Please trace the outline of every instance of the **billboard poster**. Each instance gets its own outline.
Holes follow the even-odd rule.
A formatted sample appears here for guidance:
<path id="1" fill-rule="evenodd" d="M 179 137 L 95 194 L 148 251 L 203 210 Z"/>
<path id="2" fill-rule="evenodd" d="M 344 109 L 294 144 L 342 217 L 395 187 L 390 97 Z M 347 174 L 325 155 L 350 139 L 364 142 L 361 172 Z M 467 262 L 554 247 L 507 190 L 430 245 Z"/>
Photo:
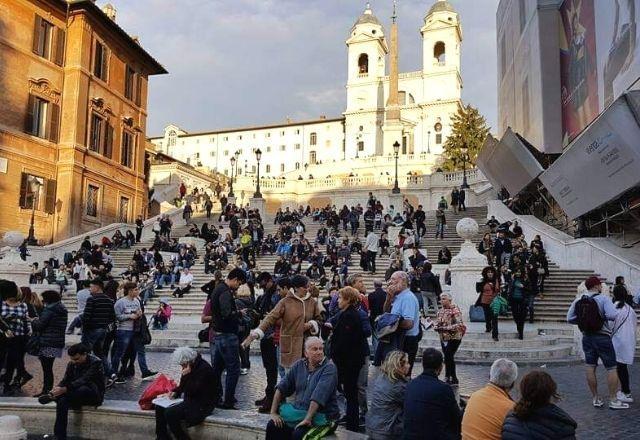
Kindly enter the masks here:
<path id="1" fill-rule="evenodd" d="M 561 14 L 560 45 L 561 91 L 563 138 L 564 147 L 598 115 L 598 101 L 596 43 L 594 7 L 594 0 L 565 0 L 560 10 Z"/>
<path id="2" fill-rule="evenodd" d="M 640 76 L 640 36 L 637 30 L 637 23 L 640 19 L 640 7 L 636 7 L 636 0 L 565 0 L 560 9 L 561 18 L 560 27 L 560 51 L 562 106 L 563 146 L 567 146 L 583 129 L 637 81 Z"/>

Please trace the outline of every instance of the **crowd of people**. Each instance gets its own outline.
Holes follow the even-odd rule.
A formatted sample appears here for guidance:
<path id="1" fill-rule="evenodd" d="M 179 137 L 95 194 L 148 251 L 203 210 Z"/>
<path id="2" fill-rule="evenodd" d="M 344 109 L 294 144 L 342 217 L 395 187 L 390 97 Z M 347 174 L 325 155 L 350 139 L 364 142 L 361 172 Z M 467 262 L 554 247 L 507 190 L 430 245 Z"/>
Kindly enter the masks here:
<path id="1" fill-rule="evenodd" d="M 454 390 L 459 384 L 454 357 L 467 331 L 463 313 L 444 290 L 429 258 L 417 247 L 427 232 L 425 212 L 405 200 L 402 211 L 386 210 L 371 194 L 366 206 L 284 209 L 276 213 L 276 233 L 267 235 L 259 212 L 223 203 L 220 226 L 192 226 L 187 235 L 205 240 L 204 270 L 214 277 L 201 288 L 208 295 L 201 315 L 201 340 L 210 342 L 209 361 L 192 349 L 181 346 L 173 355 L 183 371 L 179 387 L 166 397 L 185 399 L 180 405 L 156 409 L 156 438 L 187 438 L 182 422 L 189 426 L 198 424 L 216 408 L 237 409 L 236 390 L 240 377 L 251 369 L 249 346 L 258 340 L 266 378 L 264 396 L 255 401 L 259 412 L 271 415 L 266 430 L 266 439 L 322 438 L 342 423 L 350 431 L 366 431 L 371 439 L 527 438 L 528 432 L 541 433 L 542 438 L 575 438 L 576 422 L 553 403 L 559 397 L 554 379 L 544 371 L 531 371 L 520 380 L 520 401 L 514 402 L 508 394 L 517 382 L 517 365 L 506 359 L 497 359 L 490 370 L 490 384 L 473 394 L 467 403 L 456 401 Z M 69 324 L 59 291 L 50 289 L 39 296 L 8 281 L 0 281 L 2 300 L 0 355 L 5 394 L 10 395 L 33 378 L 25 369 L 25 353 L 39 357 L 44 377 L 40 403 L 57 402 L 56 437 L 66 438 L 67 409 L 87 404 L 100 405 L 107 390 L 133 376 L 136 358 L 143 380 L 151 380 L 158 374 L 147 367 L 145 349 L 151 338 L 144 304 L 156 291 L 170 285 L 177 300 L 192 290 L 193 276 L 189 270 L 199 256 L 195 247 L 171 239 L 171 219 L 160 217 L 153 248 L 134 252 L 131 266 L 120 283 L 108 271 L 82 279 L 78 293 L 79 315 Z M 586 294 L 573 303 L 566 319 L 581 327 L 587 366 L 587 378 L 595 406 L 602 406 L 594 376 L 598 358 L 608 371 L 609 409 L 625 409 L 632 400 L 627 367 L 634 360 L 636 319 L 623 280 L 617 280 L 613 301 L 601 292 L 602 286 L 591 278 L 585 281 Z M 498 236 L 486 235 L 479 247 L 488 263 L 477 286 L 479 303 L 486 317 L 486 329 L 498 340 L 497 316 L 510 308 L 522 340 L 525 316 L 533 317 L 533 296 L 543 293 L 548 268 L 540 236 L 527 245 L 518 224 L 497 224 L 493 218 L 487 224 Z M 67 348 L 70 361 L 62 381 L 54 387 L 53 363 L 64 354 L 65 332 L 71 332 L 82 328 L 82 342 Z M 376 257 L 386 251 L 390 260 L 384 278 L 376 279 L 373 291 L 367 293 L 362 272 L 376 273 Z M 441 347 L 424 349 L 421 354 L 422 373 L 412 376 L 421 339 L 427 330 L 438 334 Z M 164 298 L 150 318 L 155 329 L 166 329 L 171 315 L 170 301 Z M 257 257 L 265 254 L 278 256 L 274 269 L 258 267 Z M 397 243 L 384 242 L 389 226 L 401 227 Z M 305 221 L 321 223 L 315 238 L 307 238 Z M 451 207 L 466 209 L 459 190 Z M 437 258 L 450 261 L 452 255 L 445 247 Z M 364 220 L 364 241 L 359 240 L 360 217 Z M 354 270 L 353 255 L 359 255 L 360 270 Z M 438 211 L 450 209 L 445 199 Z M 167 252 L 161 248 L 168 243 L 175 243 Z M 370 366 L 376 370 L 369 385 Z M 599 312 L 599 322 L 588 310 Z M 445 230 L 438 227 L 434 234 L 443 235 Z"/>

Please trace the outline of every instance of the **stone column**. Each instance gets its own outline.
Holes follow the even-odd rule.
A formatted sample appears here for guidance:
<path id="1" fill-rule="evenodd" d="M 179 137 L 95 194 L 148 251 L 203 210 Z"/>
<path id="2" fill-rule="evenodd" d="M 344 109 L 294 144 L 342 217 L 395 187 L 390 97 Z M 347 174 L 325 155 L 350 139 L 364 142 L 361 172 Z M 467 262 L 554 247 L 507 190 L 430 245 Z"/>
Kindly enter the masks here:
<path id="1" fill-rule="evenodd" d="M 470 239 L 477 235 L 479 228 L 477 222 L 471 218 L 463 218 L 457 223 L 456 230 L 457 234 L 465 240 L 461 247 L 460 252 L 452 258 L 449 268 L 451 272 L 451 292 L 454 302 L 459 308 L 463 315 L 464 319 L 468 320 L 470 307 L 475 304 L 478 294 L 475 289 L 476 282 L 480 281 L 481 271 L 487 264 L 486 257 L 479 253 Z"/>
<path id="2" fill-rule="evenodd" d="M 266 199 L 261 197 L 259 198 L 252 197 L 249 200 L 250 209 L 254 210 L 257 209 L 260 214 L 260 215 L 263 220 L 265 219 L 266 211 Z"/>
<path id="3" fill-rule="evenodd" d="M 22 260 L 17 249 L 24 241 L 24 236 L 21 232 L 15 231 L 9 231 L 3 236 L 3 243 L 11 248 L 6 255 L 0 261 L 0 278 L 14 281 L 18 286 L 18 287 L 29 286 L 29 281 L 31 270 L 29 264 Z"/>

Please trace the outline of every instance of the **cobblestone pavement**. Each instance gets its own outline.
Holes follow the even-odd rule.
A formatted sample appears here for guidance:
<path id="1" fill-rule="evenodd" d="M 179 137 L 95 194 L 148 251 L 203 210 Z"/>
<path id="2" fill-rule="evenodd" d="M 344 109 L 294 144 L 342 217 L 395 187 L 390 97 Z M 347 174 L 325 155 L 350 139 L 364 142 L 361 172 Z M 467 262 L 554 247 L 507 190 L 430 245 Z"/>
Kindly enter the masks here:
<path id="1" fill-rule="evenodd" d="M 616 438 L 635 438 L 640 430 L 640 401 L 632 405 L 631 409 L 624 411 L 613 411 L 606 408 L 597 409 L 593 408 L 584 376 L 584 367 L 575 366 L 551 366 L 546 369 L 557 382 L 562 399 L 558 404 L 564 409 L 578 422 L 578 438 L 598 440 Z M 259 357 L 251 356 L 251 369 L 248 375 L 241 376 L 236 393 L 239 407 L 243 409 L 254 408 L 253 401 L 262 396 L 265 384 L 264 371 Z M 459 393 L 470 394 L 485 384 L 488 379 L 488 366 L 460 365 L 457 368 L 460 381 Z M 122 385 L 117 385 L 107 392 L 106 399 L 117 400 L 137 400 L 148 384 L 137 377 Z M 148 366 L 155 371 L 161 371 L 178 380 L 180 367 L 171 365 L 170 353 L 147 353 Z M 35 394 L 40 391 L 42 373 L 39 362 L 31 356 L 27 356 L 27 368 L 35 378 L 22 389 L 22 395 L 27 396 Z M 640 398 L 640 367 L 636 364 L 630 369 L 631 389 L 636 392 L 636 399 Z M 54 367 L 56 382 L 62 377 L 67 359 L 56 360 Z M 600 369 L 598 376 L 601 395 L 605 395 L 605 371 Z M 534 367 L 525 367 L 520 370 L 520 377 Z M 421 374 L 422 368 L 417 364 L 413 375 Z M 513 397 L 517 399 L 517 392 L 513 392 Z"/>

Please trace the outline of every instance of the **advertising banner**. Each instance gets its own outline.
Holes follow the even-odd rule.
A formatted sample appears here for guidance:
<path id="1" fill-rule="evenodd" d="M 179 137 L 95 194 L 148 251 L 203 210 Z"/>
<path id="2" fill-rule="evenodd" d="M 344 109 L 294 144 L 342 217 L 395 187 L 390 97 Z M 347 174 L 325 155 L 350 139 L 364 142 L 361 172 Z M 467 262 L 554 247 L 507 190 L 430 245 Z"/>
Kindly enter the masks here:
<path id="1" fill-rule="evenodd" d="M 569 217 L 574 219 L 614 199 L 640 183 L 640 127 L 636 110 L 640 107 L 640 91 L 633 91 L 621 96 L 594 121 L 588 129 L 578 136 L 560 158 L 540 176 L 540 180 Z"/>

